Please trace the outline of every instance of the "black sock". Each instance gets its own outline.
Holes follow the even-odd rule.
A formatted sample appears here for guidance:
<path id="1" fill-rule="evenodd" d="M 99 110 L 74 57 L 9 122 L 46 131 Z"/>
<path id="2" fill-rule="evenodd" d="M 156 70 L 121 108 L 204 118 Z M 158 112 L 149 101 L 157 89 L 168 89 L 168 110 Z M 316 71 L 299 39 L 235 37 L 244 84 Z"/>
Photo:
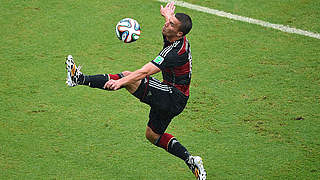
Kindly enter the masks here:
<path id="1" fill-rule="evenodd" d="M 80 85 L 86 85 L 93 88 L 97 88 L 105 90 L 104 87 L 105 83 L 109 80 L 109 78 L 108 74 L 101 74 L 97 75 L 84 75 L 80 76 L 78 81 Z"/>
<path id="2" fill-rule="evenodd" d="M 187 163 L 187 162 L 189 159 L 190 154 L 185 147 L 181 145 L 177 139 L 172 135 L 168 133 L 165 133 L 161 135 L 158 140 L 154 143 L 155 145 L 164 149 L 171 154 L 178 157 L 183 160 Z"/>
<path id="3" fill-rule="evenodd" d="M 186 162 L 188 161 L 190 154 L 184 146 L 180 144 L 180 142 L 176 139 L 174 138 L 169 142 L 168 147 L 168 152 L 178 157 Z"/>

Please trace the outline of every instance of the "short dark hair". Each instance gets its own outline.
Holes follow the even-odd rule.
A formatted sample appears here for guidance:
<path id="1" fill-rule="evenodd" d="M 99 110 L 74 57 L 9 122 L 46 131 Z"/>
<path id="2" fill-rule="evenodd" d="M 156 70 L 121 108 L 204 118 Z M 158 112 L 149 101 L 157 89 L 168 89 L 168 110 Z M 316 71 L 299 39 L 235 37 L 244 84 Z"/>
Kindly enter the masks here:
<path id="1" fill-rule="evenodd" d="M 182 13 L 176 13 L 175 16 L 181 23 L 179 30 L 182 32 L 183 32 L 184 35 L 188 34 L 192 28 L 192 21 L 189 15 Z"/>

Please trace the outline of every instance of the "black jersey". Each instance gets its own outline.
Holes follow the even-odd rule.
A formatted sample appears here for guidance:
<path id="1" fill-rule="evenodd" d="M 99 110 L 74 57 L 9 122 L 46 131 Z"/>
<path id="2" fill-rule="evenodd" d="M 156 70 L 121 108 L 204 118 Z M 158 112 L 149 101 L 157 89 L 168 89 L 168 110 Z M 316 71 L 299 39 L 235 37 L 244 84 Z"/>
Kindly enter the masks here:
<path id="1" fill-rule="evenodd" d="M 164 83 L 175 87 L 181 91 L 181 92 L 187 96 L 189 96 L 189 88 L 191 79 L 192 65 L 192 59 L 190 45 L 186 37 L 184 37 L 172 43 L 171 43 L 164 37 L 164 46 L 162 50 L 157 57 L 153 60 L 151 62 L 158 67 L 162 71 L 163 81 Z"/>

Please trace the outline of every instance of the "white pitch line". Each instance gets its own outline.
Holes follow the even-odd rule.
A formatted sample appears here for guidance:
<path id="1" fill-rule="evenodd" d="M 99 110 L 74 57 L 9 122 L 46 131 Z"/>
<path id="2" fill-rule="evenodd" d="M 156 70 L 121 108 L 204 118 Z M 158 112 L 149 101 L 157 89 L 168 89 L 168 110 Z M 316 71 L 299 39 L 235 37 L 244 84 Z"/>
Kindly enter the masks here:
<path id="1" fill-rule="evenodd" d="M 202 12 L 203 12 L 215 15 L 222 17 L 224 17 L 235 20 L 249 23 L 259 25 L 265 27 L 276 29 L 284 32 L 297 34 L 314 38 L 319 39 L 320 39 L 320 35 L 319 33 L 315 33 L 299 29 L 294 28 L 284 25 L 279 24 L 275 24 L 264 21 L 242 16 L 236 15 L 222 11 L 217 10 L 197 5 L 196 5 L 181 1 L 175 1 L 175 4 L 179 6 L 184 7 Z M 169 2 L 173 0 L 159 0 L 157 1 L 164 2 Z"/>

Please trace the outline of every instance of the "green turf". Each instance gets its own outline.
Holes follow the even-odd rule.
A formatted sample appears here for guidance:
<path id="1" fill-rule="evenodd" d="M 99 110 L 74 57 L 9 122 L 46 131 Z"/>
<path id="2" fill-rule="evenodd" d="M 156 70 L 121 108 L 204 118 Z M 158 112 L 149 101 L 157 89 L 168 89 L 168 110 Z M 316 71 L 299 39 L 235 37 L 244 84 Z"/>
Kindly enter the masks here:
<path id="1" fill-rule="evenodd" d="M 266 21 L 271 23 L 287 25 L 293 27 L 315 32 L 320 32 L 320 1 L 316 0 L 256 0 L 213 0 L 184 0 L 187 2 L 207 7 L 243 16 L 257 19 Z"/>
<path id="2" fill-rule="evenodd" d="M 130 0 L 121 2 L 108 0 L 80 1 L 37 0 L 23 1 L 13 1 L 3 0 L 0 7 L 0 69 L 0 106 L 0 179 L 164 179 L 195 179 L 182 161 L 151 145 L 144 137 L 149 108 L 123 90 L 116 92 L 109 92 L 83 87 L 68 88 L 64 83 L 66 77 L 64 59 L 65 55 L 72 54 L 77 62 L 83 64 L 83 73 L 94 74 L 109 72 L 116 73 L 123 70 L 135 70 L 154 58 L 162 48 L 161 29 L 163 20 L 159 13 L 160 2 L 145 0 Z M 193 55 L 193 77 L 189 103 L 184 112 L 173 121 L 168 130 L 180 140 L 193 154 L 202 156 L 208 173 L 208 179 L 320 179 L 320 123 L 320 75 L 319 54 L 320 40 L 261 27 L 231 20 L 183 8 L 177 7 L 177 11 L 189 14 L 193 19 L 194 26 L 189 36 Z M 297 18 L 293 25 L 306 30 L 319 31 L 319 7 L 315 1 L 280 1 L 288 7 L 297 7 L 294 16 L 289 13 L 284 17 L 276 1 L 205 1 L 188 1 L 191 2 L 214 8 L 275 23 L 284 23 L 293 18 Z M 130 44 L 123 44 L 115 36 L 114 29 L 116 22 L 125 17 L 132 17 L 139 21 L 142 27 L 142 36 L 137 42 Z M 276 8 L 263 8 L 262 2 L 267 6 Z M 305 14 L 306 19 L 296 14 Z M 314 11 L 314 16 L 307 16 Z"/>

